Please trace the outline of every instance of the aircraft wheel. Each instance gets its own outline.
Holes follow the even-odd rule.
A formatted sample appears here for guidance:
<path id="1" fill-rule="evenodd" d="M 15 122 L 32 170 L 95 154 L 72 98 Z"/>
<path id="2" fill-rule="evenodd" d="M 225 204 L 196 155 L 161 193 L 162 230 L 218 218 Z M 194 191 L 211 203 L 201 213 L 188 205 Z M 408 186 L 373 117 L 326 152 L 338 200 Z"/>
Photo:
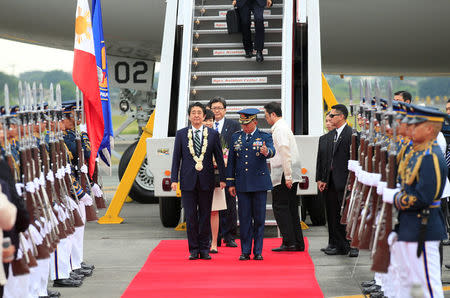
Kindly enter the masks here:
<path id="1" fill-rule="evenodd" d="M 154 192 L 153 175 L 150 171 L 147 165 L 147 158 L 145 158 L 141 166 L 129 193 L 129 197 L 136 201 L 140 203 L 144 203 L 148 204 L 153 203 L 158 203 L 158 198 L 154 196 Z M 135 142 L 126 149 L 123 154 L 120 160 L 118 169 L 118 173 L 119 179 L 122 179 L 124 173 L 133 154 L 138 142 Z"/>
<path id="2" fill-rule="evenodd" d="M 163 197 L 165 198 L 160 198 L 159 202 L 160 218 L 162 223 L 164 227 L 176 227 L 178 224 L 180 219 L 181 209 L 181 198 L 173 197 Z"/>

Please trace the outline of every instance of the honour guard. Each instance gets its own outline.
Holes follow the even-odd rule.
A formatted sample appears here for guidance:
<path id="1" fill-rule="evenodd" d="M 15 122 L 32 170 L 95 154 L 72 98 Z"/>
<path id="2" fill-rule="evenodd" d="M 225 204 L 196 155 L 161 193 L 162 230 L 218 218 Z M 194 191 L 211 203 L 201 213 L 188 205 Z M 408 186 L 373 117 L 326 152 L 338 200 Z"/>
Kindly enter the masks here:
<path id="1" fill-rule="evenodd" d="M 383 201 L 394 205 L 398 212 L 398 223 L 394 232 L 390 237 L 392 242 L 396 242 L 396 249 L 402 257 L 394 260 L 402 270 L 398 270 L 396 278 L 398 282 L 395 291 L 392 295 L 396 297 L 409 297 L 414 285 L 420 285 L 424 297 L 443 297 L 441 278 L 439 247 L 439 242 L 447 238 L 443 216 L 440 206 L 441 198 L 448 171 L 443 154 L 436 141 L 437 136 L 447 115 L 433 108 L 414 106 L 410 105 L 410 112 L 406 118 L 411 128 L 412 147 L 407 151 L 398 165 L 398 180 L 401 186 L 397 188 L 383 188 Z"/>
<path id="2" fill-rule="evenodd" d="M 238 205 L 240 225 L 241 248 L 242 254 L 238 260 L 249 260 L 253 245 L 254 260 L 263 260 L 262 254 L 266 207 L 266 202 L 267 190 L 272 190 L 272 184 L 269 171 L 267 164 L 267 159 L 272 158 L 275 154 L 272 138 L 270 134 L 260 131 L 257 127 L 257 117 L 258 109 L 248 108 L 238 112 L 240 116 L 239 122 L 241 123 L 242 131 L 233 133 L 228 160 L 227 171 L 227 184 L 230 194 L 238 197 Z"/>

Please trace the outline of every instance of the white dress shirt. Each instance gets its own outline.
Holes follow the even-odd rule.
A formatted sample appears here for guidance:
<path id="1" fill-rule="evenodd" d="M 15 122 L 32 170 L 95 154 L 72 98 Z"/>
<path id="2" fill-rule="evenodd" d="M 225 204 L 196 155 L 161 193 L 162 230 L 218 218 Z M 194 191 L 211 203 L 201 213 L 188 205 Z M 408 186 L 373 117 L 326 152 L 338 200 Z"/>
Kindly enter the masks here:
<path id="1" fill-rule="evenodd" d="M 281 184 L 283 172 L 286 180 L 292 180 L 293 183 L 301 181 L 301 168 L 299 151 L 293 134 L 288 124 L 281 118 L 271 128 L 274 145 L 276 152 L 275 156 L 270 159 L 271 171 L 271 178 L 273 186 Z"/>
<path id="2" fill-rule="evenodd" d="M 336 139 L 333 141 L 337 141 L 338 140 L 340 135 L 347 124 L 346 121 L 341 127 L 337 128 L 336 127 L 337 134 Z"/>
<path id="3" fill-rule="evenodd" d="M 220 135 L 222 132 L 222 131 L 224 124 L 225 117 L 221 119 L 222 120 L 216 121 L 214 122 L 213 127 L 214 131 L 216 128 L 216 123 L 220 124 L 218 126 L 218 131 Z"/>

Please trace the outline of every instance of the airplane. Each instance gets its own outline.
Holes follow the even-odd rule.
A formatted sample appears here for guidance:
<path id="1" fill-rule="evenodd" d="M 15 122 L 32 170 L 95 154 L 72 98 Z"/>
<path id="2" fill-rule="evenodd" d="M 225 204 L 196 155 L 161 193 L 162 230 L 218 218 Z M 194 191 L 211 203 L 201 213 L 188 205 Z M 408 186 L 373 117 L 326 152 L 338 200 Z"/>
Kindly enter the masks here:
<path id="1" fill-rule="evenodd" d="M 450 75 L 450 58 L 448 51 L 450 44 L 447 34 L 450 24 L 447 13 L 450 9 L 450 2 L 445 0 L 428 1 L 424 0 L 386 0 L 372 1 L 342 0 L 320 0 L 320 19 L 322 71 L 328 74 L 363 75 L 446 76 Z M 109 0 L 102 3 L 104 31 L 108 55 L 158 61 L 160 57 L 166 2 L 165 0 L 137 0 L 131 1 Z M 0 38 L 1 38 L 73 51 L 76 1 L 42 0 L 38 1 L 20 0 L 22 1 L 6 0 L 0 2 Z"/>

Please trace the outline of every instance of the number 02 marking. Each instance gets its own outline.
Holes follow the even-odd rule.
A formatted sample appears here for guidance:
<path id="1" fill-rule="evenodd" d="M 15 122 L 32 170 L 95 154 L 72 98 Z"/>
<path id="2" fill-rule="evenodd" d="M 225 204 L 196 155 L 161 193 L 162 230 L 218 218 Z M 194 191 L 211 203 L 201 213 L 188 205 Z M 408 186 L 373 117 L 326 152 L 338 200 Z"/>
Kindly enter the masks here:
<path id="1" fill-rule="evenodd" d="M 116 63 L 115 66 L 114 70 L 115 74 L 115 78 L 118 83 L 124 84 L 129 82 L 130 78 L 130 65 L 126 62 L 122 61 Z M 140 78 L 137 76 L 144 75 L 148 70 L 148 66 L 145 62 L 141 61 L 140 61 L 133 63 L 133 76 L 132 74 L 133 79 L 132 83 L 147 83 L 147 79 Z M 123 72 L 121 73 L 119 68 L 123 68 Z"/>

